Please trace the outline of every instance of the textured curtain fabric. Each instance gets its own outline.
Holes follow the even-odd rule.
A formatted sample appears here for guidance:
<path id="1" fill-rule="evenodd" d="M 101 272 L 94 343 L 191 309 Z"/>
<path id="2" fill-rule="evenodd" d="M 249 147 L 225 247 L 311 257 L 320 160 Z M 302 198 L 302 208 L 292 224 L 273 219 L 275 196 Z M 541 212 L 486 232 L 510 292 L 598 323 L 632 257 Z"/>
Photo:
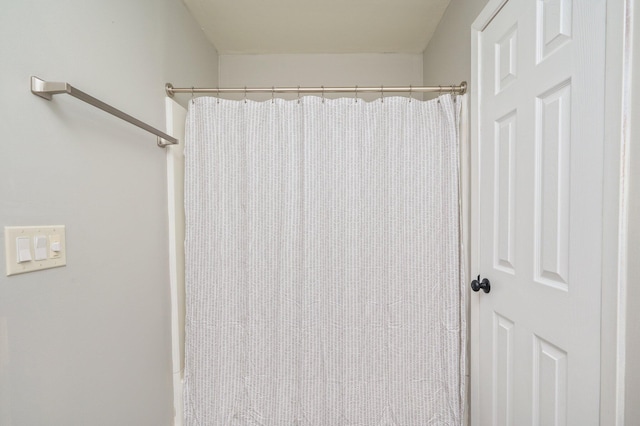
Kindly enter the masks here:
<path id="1" fill-rule="evenodd" d="M 186 236 L 186 352 L 184 402 L 187 425 L 337 426 L 426 425 L 462 425 L 464 400 L 465 330 L 464 293 L 460 249 L 458 120 L 460 100 L 447 95 L 426 102 L 391 96 L 369 103 L 346 98 L 334 100 L 306 97 L 299 101 L 248 102 L 198 98 L 191 104 L 187 120 L 185 186 Z"/>

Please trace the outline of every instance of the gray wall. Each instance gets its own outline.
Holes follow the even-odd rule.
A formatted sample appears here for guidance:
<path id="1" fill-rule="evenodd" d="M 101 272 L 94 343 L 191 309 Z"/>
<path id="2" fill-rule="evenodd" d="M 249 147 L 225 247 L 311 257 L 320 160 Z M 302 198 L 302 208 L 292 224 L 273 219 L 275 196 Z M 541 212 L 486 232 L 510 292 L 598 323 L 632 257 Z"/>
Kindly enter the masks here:
<path id="1" fill-rule="evenodd" d="M 165 128 L 164 84 L 209 86 L 217 84 L 217 56 L 180 0 L 27 0 L 3 3 L 0 18 L 0 122 L 3 136 L 0 148 L 0 234 L 7 225 L 67 225 L 67 267 L 10 277 L 4 275 L 4 243 L 0 250 L 0 425 L 170 425 L 173 417 L 172 400 L 165 151 L 155 147 L 155 137 L 68 96 L 61 95 L 48 102 L 29 93 L 29 75 L 55 81 L 65 81 L 157 127 Z"/>
<path id="2" fill-rule="evenodd" d="M 470 26 L 489 0 L 451 0 L 449 5 L 433 36 L 424 52 L 423 61 L 424 85 L 459 83 L 463 81 L 471 82 L 471 55 Z"/>
<path id="3" fill-rule="evenodd" d="M 239 54 L 237 55 L 220 55 L 219 77 L 221 87 L 231 87 L 256 86 L 260 87 L 281 86 L 353 86 L 408 85 L 422 85 L 422 54 L 254 54 Z M 369 100 L 380 98 L 379 94 L 366 94 L 360 93 L 359 98 Z M 250 98 L 256 100 L 270 99 L 271 95 L 250 94 Z M 295 99 L 297 95 L 277 95 L 287 99 Z M 344 94 L 327 94 L 326 97 L 342 97 Z M 226 98 L 242 99 L 242 95 L 235 96 L 231 95 Z"/>

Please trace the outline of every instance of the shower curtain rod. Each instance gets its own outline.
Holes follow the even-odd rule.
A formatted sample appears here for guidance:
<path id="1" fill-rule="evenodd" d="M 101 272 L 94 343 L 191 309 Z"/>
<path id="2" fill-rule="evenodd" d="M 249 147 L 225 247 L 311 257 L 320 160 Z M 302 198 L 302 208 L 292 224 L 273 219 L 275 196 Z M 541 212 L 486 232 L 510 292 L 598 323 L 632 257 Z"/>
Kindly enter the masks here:
<path id="1" fill-rule="evenodd" d="M 176 88 L 170 83 L 166 83 L 165 88 L 166 92 L 169 97 L 173 97 L 176 93 L 187 93 L 191 94 L 200 93 L 218 94 L 227 93 L 292 93 L 297 94 L 320 93 L 356 93 L 354 94 L 367 92 L 386 93 L 390 92 L 397 93 L 403 92 L 414 93 L 445 93 L 462 94 L 466 93 L 467 83 L 463 81 L 458 85 L 418 86 L 382 86 L 376 87 L 372 86 L 358 87 L 326 87 L 322 86 L 318 87 L 256 87 L 250 88 L 246 87 L 236 88 L 202 88 L 190 87 Z"/>

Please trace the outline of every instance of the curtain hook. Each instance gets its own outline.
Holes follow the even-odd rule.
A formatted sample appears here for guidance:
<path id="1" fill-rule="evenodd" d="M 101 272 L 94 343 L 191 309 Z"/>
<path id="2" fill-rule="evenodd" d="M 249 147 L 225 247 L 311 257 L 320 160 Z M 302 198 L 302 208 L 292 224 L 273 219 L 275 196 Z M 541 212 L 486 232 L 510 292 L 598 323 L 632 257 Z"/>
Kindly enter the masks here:
<path id="1" fill-rule="evenodd" d="M 300 87 L 298 84 L 297 93 L 297 103 L 300 104 Z"/>
<path id="2" fill-rule="evenodd" d="M 410 88 L 409 93 L 409 101 L 411 104 L 412 98 L 412 85 L 410 85 L 409 88 Z"/>
<path id="3" fill-rule="evenodd" d="M 191 90 L 191 101 L 192 105 L 193 105 L 195 101 L 194 100 L 194 88 L 192 85 Z"/>
<path id="4" fill-rule="evenodd" d="M 358 101 L 358 85 L 356 85 L 355 88 L 355 103 L 359 102 Z"/>
<path id="5" fill-rule="evenodd" d="M 247 101 L 247 88 L 248 87 L 244 86 L 244 102 L 246 105 Z"/>
<path id="6" fill-rule="evenodd" d="M 439 97 L 441 96 L 442 92 L 442 87 L 443 86 L 439 85 L 438 96 L 438 104 L 440 104 L 440 100 Z"/>
<path id="7" fill-rule="evenodd" d="M 325 101 L 325 90 L 324 86 L 321 86 L 322 90 L 322 102 L 324 105 Z"/>
<path id="8" fill-rule="evenodd" d="M 384 88 L 382 84 L 381 87 L 381 103 L 384 103 Z"/>
<path id="9" fill-rule="evenodd" d="M 276 87 L 272 86 L 272 104 L 274 104 L 275 100 L 275 88 Z"/>
<path id="10" fill-rule="evenodd" d="M 454 104 L 456 101 L 456 94 L 455 85 L 452 84 L 451 87 L 451 93 L 453 100 Z"/>

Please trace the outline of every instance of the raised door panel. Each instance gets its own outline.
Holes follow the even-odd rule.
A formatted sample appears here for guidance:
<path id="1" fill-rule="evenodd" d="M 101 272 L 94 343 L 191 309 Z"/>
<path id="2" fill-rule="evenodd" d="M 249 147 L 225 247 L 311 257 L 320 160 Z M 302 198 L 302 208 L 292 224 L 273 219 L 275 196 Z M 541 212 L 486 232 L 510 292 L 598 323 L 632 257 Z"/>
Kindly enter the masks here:
<path id="1" fill-rule="evenodd" d="M 495 92 L 496 94 L 502 91 L 517 79 L 517 58 L 518 54 L 517 49 L 517 35 L 518 33 L 517 24 L 515 24 L 505 32 L 505 33 L 495 44 Z"/>
<path id="2" fill-rule="evenodd" d="M 494 235 L 493 239 L 494 251 L 494 267 L 510 274 L 515 274 L 515 217 L 516 213 L 515 196 L 515 170 L 516 164 L 515 155 L 517 131 L 517 112 L 513 111 L 495 121 L 494 170 Z"/>
<path id="3" fill-rule="evenodd" d="M 492 421 L 492 426 L 514 426 L 513 417 L 514 413 L 513 398 L 514 372 L 514 323 L 498 314 L 494 313 L 493 332 L 493 352 L 492 357 L 494 361 L 492 382 L 493 394 Z"/>
<path id="4" fill-rule="evenodd" d="M 537 63 L 541 62 L 571 40 L 572 34 L 572 0 L 538 0 L 536 6 L 536 13 L 537 29 L 536 33 L 537 51 Z"/>
<path id="5" fill-rule="evenodd" d="M 536 153 L 535 198 L 535 281 L 566 291 L 568 287 L 569 261 L 569 246 L 570 224 L 569 219 L 570 199 L 571 119 L 571 81 L 566 81 L 536 98 L 536 135 L 535 139 Z"/>
<path id="6" fill-rule="evenodd" d="M 535 335 L 534 340 L 534 358 L 533 421 L 533 426 L 566 426 L 567 422 L 568 362 L 568 357 L 565 351 Z"/>

